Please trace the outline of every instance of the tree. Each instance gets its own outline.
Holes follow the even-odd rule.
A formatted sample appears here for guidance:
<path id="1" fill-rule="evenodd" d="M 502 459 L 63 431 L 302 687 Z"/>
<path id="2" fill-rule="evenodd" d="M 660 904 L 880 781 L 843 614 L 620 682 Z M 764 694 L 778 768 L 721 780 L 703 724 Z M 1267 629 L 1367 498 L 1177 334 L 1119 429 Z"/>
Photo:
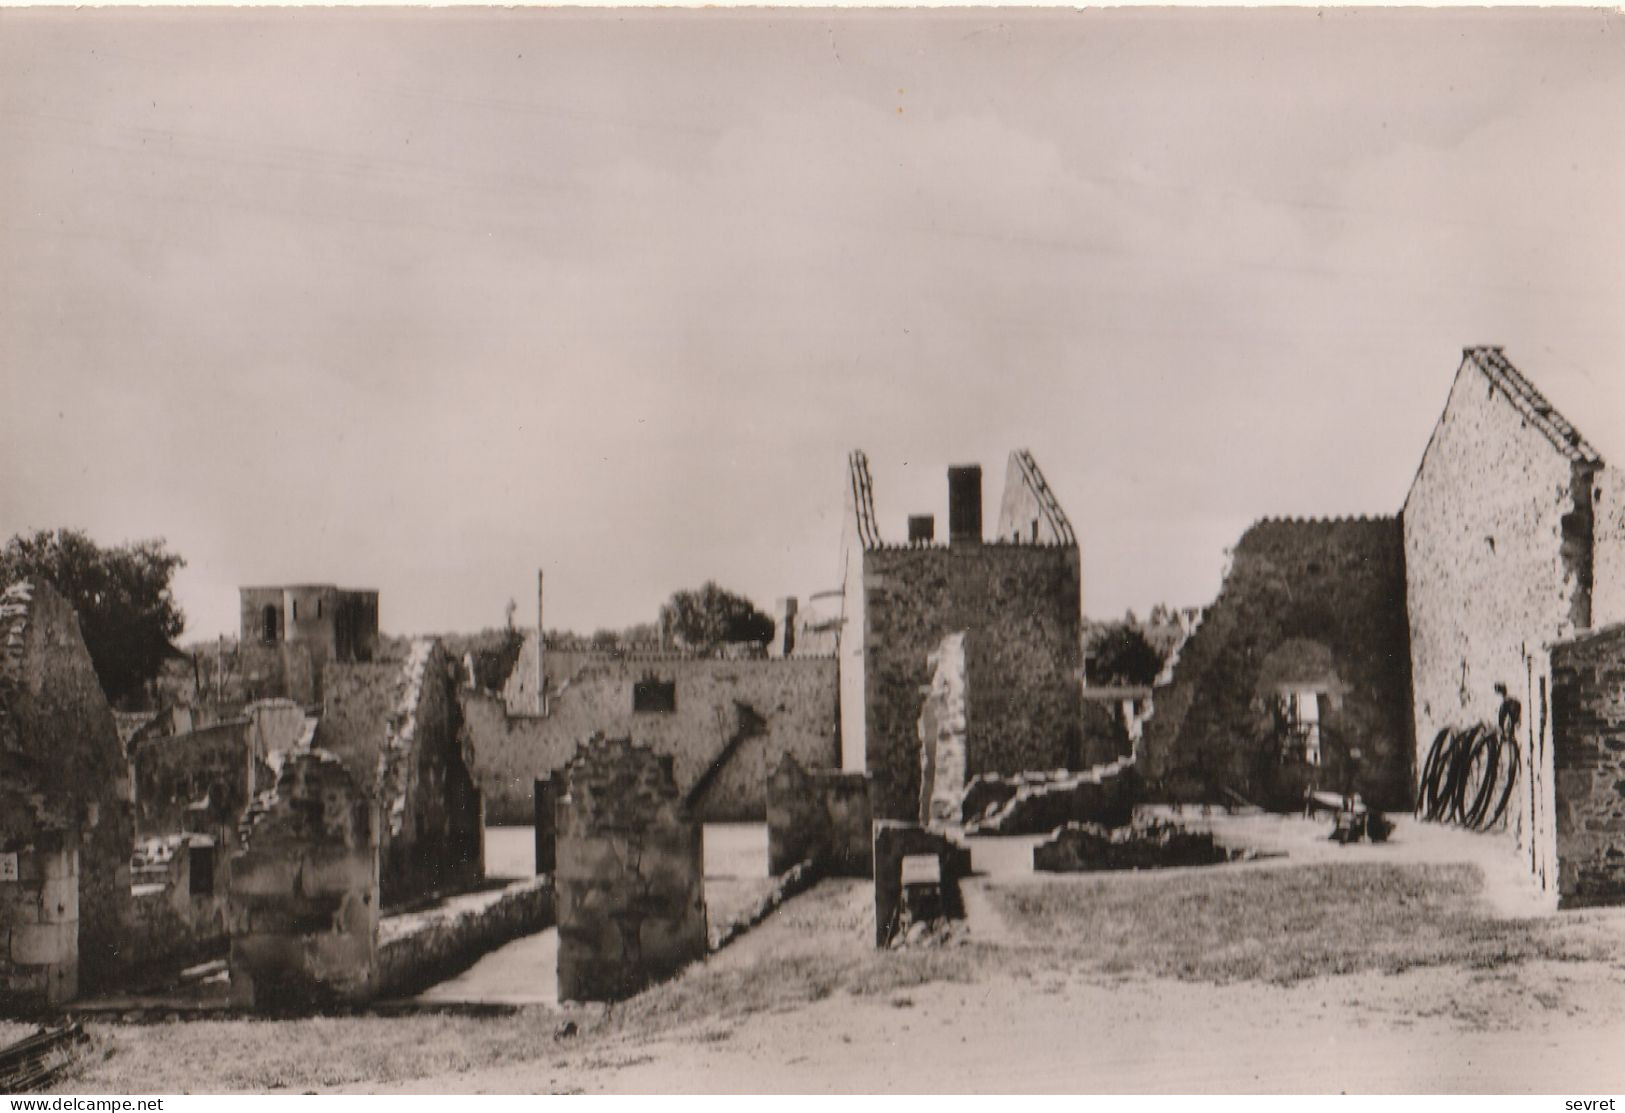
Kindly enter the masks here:
<path id="1" fill-rule="evenodd" d="M 1144 686 L 1152 684 L 1163 666 L 1163 656 L 1136 626 L 1123 623 L 1110 626 L 1093 639 L 1089 676 L 1092 683 Z"/>
<path id="2" fill-rule="evenodd" d="M 59 529 L 14 536 L 0 553 L 0 582 L 38 578 L 48 581 L 72 603 L 78 615 L 81 631 L 103 690 L 112 702 L 140 693 L 144 685 L 158 675 L 166 658 L 176 653 L 172 640 L 184 629 L 184 616 L 171 594 L 171 578 L 186 561 L 168 550 L 161 538 L 103 548 L 78 530 Z"/>
<path id="3" fill-rule="evenodd" d="M 476 688 L 493 693 L 500 692 L 507 682 L 519 658 L 524 642 L 525 633 L 509 625 L 495 637 L 471 651 L 473 663 L 473 683 Z"/>
<path id="4" fill-rule="evenodd" d="M 696 591 L 677 591 L 662 610 L 662 621 L 677 642 L 686 648 L 709 652 L 728 642 L 750 642 L 765 644 L 773 639 L 775 628 L 774 619 L 758 610 L 749 599 L 720 588 L 715 582 L 708 582 Z"/>

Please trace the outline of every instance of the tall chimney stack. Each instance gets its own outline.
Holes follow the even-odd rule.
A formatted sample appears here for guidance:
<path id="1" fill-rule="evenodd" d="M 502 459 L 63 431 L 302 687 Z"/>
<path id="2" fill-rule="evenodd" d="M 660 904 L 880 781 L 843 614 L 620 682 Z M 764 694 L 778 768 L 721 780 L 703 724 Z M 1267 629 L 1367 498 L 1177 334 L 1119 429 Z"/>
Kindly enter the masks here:
<path id="1" fill-rule="evenodd" d="M 949 492 L 949 544 L 954 545 L 966 543 L 977 544 L 982 540 L 982 473 L 979 465 L 959 465 L 948 468 Z"/>

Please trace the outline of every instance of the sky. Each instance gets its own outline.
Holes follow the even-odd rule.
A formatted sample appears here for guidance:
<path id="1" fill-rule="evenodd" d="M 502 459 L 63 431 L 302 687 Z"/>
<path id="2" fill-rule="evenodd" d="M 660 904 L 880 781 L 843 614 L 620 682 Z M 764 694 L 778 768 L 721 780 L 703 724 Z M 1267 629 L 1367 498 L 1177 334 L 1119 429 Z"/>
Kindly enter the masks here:
<path id="1" fill-rule="evenodd" d="M 761 604 L 838 587 L 846 453 L 868 453 L 882 534 L 902 539 L 908 513 L 934 512 L 945 536 L 948 464 L 981 462 L 990 526 L 1010 449 L 1031 449 L 1081 539 L 1086 614 L 1207 603 L 1218 589 L 1225 549 L 1259 516 L 1396 513 L 1467 345 L 1498 344 L 1609 459 L 1625 455 L 1625 16 L 1594 11 L 697 11 L 0 9 L 0 533 L 73 526 L 106 543 L 160 536 L 188 562 L 175 581 L 190 640 L 236 631 L 238 585 L 319 582 L 380 589 L 383 629 L 412 634 L 500 625 L 510 597 L 531 622 L 536 568 L 547 570 L 547 625 L 583 631 L 649 621 L 672 591 L 714 579 Z"/>

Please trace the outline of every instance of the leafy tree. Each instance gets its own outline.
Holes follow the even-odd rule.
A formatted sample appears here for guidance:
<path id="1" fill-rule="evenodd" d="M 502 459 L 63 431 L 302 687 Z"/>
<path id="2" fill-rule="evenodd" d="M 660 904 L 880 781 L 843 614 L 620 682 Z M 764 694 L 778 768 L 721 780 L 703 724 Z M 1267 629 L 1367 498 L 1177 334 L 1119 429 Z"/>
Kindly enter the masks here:
<path id="1" fill-rule="evenodd" d="M 721 588 L 714 582 L 707 582 L 697 591 L 677 591 L 662 610 L 662 620 L 676 641 L 686 648 L 710 652 L 727 642 L 750 642 L 765 644 L 773 639 L 775 628 L 774 619 L 758 610 L 750 600 Z"/>
<path id="2" fill-rule="evenodd" d="M 1163 656 L 1137 626 L 1124 623 L 1109 626 L 1095 637 L 1091 650 L 1090 681 L 1096 683 L 1143 686 L 1152 684 L 1163 666 Z"/>
<path id="3" fill-rule="evenodd" d="M 495 640 L 480 646 L 472 651 L 474 683 L 477 688 L 491 692 L 500 692 L 510 676 L 518 659 L 524 643 L 524 633 L 508 625 Z"/>
<path id="4" fill-rule="evenodd" d="M 51 582 L 75 607 L 83 636 L 103 690 L 114 701 L 139 694 L 146 683 L 158 675 L 166 658 L 176 653 L 172 641 L 184 629 L 184 617 L 170 592 L 173 573 L 186 564 L 183 557 L 168 551 L 162 538 L 103 548 L 78 530 L 59 529 L 14 536 L 0 553 L 0 582 L 38 578 Z"/>

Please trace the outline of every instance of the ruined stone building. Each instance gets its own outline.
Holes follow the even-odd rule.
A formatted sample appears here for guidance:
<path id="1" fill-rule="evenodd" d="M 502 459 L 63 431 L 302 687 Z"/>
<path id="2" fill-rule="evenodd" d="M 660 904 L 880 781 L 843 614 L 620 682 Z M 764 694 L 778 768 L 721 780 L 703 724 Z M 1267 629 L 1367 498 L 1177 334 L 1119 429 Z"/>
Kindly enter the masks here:
<path id="1" fill-rule="evenodd" d="M 44 581 L 25 581 L 6 585 L 0 597 L 0 1007 L 24 1008 L 70 1000 L 83 987 L 99 988 L 115 982 L 124 964 L 120 941 L 129 912 L 132 829 L 129 776 L 111 710 L 99 684 L 72 605 Z"/>
<path id="2" fill-rule="evenodd" d="M 1260 522 L 1242 538 L 1218 599 L 1156 688 L 1144 749 L 1146 773 L 1169 795 L 1289 806 L 1301 788 L 1356 789 L 1381 807 L 1430 812 L 1441 746 L 1477 728 L 1505 740 L 1450 774 L 1468 779 L 1467 794 L 1493 805 L 1457 823 L 1511 833 L 1534 879 L 1562 905 L 1625 901 L 1625 779 L 1620 776 L 1622 681 L 1620 623 L 1625 617 L 1625 481 L 1495 346 L 1466 348 L 1399 515 L 1392 519 Z"/>
<path id="3" fill-rule="evenodd" d="M 240 589 L 241 628 L 239 650 L 248 699 L 284 696 L 309 706 L 321 702 L 323 670 L 328 661 L 365 662 L 372 660 L 378 644 L 378 591 L 341 589 L 330 585 L 293 585 L 278 587 L 245 587 Z"/>
<path id="4" fill-rule="evenodd" d="M 839 645 L 842 769 L 873 774 L 876 819 L 915 819 L 921 811 L 921 699 L 945 661 L 962 662 L 963 676 L 939 684 L 965 691 L 966 721 L 961 755 L 942 766 L 954 778 L 1076 766 L 1081 760 L 1081 557 L 1073 529 L 1029 452 L 1011 453 L 994 535 L 984 537 L 980 466 L 950 468 L 947 543 L 936 542 L 934 516 L 913 515 L 907 542 L 886 542 L 879 533 L 867 457 L 855 451 L 849 459 L 844 554 L 844 591 Z M 939 776 L 932 793 L 945 798 L 953 791 Z M 949 639 L 955 639 L 953 653 L 943 654 Z"/>
<path id="5" fill-rule="evenodd" d="M 790 657 L 714 658 L 653 650 L 627 653 L 543 647 L 538 625 L 525 633 L 525 644 L 500 696 L 464 688 L 461 708 L 490 822 L 523 824 L 533 821 L 533 783 L 561 772 L 583 739 L 595 733 L 634 738 L 672 760 L 674 777 L 689 811 L 703 822 L 762 820 L 765 816 L 768 772 L 788 753 L 808 767 L 829 767 L 837 761 L 835 659 L 796 653 Z"/>
<path id="6" fill-rule="evenodd" d="M 292 700 L 276 699 L 250 703 L 240 714 L 218 719 L 207 714 L 210 709 L 178 709 L 155 716 L 133 734 L 126 747 L 133 779 L 136 839 L 132 861 L 132 906 L 123 946 L 130 960 L 149 971 L 208 956 L 224 946 L 229 932 L 228 897 L 231 860 L 242 814 L 254 796 L 274 783 L 273 765 L 289 753 L 308 747 L 316 721 Z"/>
<path id="7" fill-rule="evenodd" d="M 1178 663 L 1156 687 L 1141 749 L 1141 770 L 1156 792 L 1167 798 L 1233 805 L 1243 801 L 1283 811 L 1302 806 L 1305 790 L 1356 791 L 1381 808 L 1410 809 L 1412 796 L 1409 657 L 1402 533 L 1398 518 L 1315 520 L 1264 519 L 1248 529 L 1237 544 L 1219 595 L 1180 652 Z"/>
<path id="8" fill-rule="evenodd" d="M 1495 346 L 1465 349 L 1447 400 L 1424 452 L 1402 511 L 1414 702 L 1414 733 L 1419 766 L 1441 730 L 1499 721 L 1508 698 L 1517 703 L 1518 785 L 1507 819 L 1535 875 L 1547 889 L 1558 886 L 1560 845 L 1568 835 L 1557 827 L 1560 815 L 1613 827 L 1613 848 L 1625 855 L 1625 806 L 1617 786 L 1573 776 L 1561 787 L 1555 781 L 1553 748 L 1565 749 L 1566 739 L 1553 734 L 1553 646 L 1625 618 L 1625 482 Z M 1599 815 L 1579 809 L 1576 794 L 1594 796 Z"/>
<path id="9" fill-rule="evenodd" d="M 437 639 L 414 641 L 405 661 L 348 664 L 332 662 L 325 668 L 323 709 L 311 747 L 336 757 L 379 808 L 380 886 L 386 907 L 467 888 L 483 876 L 483 810 L 468 754 L 459 698 L 461 667 Z"/>

